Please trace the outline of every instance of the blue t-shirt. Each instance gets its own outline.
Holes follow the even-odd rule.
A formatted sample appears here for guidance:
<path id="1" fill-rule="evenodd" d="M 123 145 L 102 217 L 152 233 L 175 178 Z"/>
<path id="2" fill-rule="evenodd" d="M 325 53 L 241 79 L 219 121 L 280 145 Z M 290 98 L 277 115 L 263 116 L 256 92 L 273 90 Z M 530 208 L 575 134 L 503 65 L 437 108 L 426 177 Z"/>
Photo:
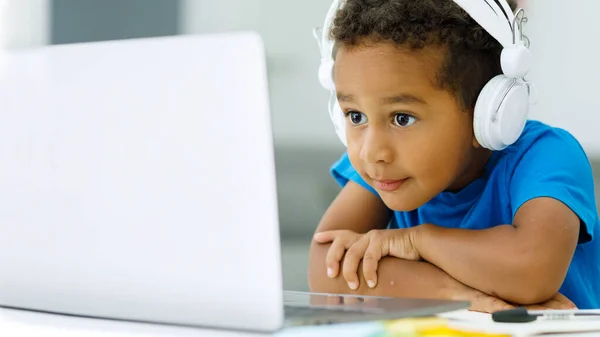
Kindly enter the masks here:
<path id="1" fill-rule="evenodd" d="M 600 308 L 600 226 L 595 200 L 593 176 L 590 164 L 578 141 L 566 131 L 535 121 L 528 121 L 522 135 L 516 143 L 501 151 L 495 151 L 486 165 L 484 175 L 458 192 L 443 192 L 416 210 L 408 212 L 395 212 L 391 224 L 391 228 L 407 228 L 426 223 L 430 223 L 446 227 L 470 229 L 484 229 L 503 224 L 510 224 L 520 206 L 531 199 L 539 197 L 550 197 L 558 200 L 567 205 L 580 218 L 582 225 L 578 244 L 560 292 L 571 300 L 581 309 Z M 331 169 L 331 173 L 338 183 L 343 186 L 351 179 L 377 195 L 375 190 L 365 182 L 353 168 L 346 153 Z"/>

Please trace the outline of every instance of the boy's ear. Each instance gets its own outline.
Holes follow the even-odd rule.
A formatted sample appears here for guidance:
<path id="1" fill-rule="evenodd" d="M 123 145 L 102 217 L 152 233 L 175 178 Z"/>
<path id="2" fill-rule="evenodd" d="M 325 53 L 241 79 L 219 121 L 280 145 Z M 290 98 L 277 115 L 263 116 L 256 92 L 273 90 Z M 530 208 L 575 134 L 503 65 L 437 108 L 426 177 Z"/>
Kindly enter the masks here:
<path id="1" fill-rule="evenodd" d="M 477 149 L 481 148 L 482 147 L 480 143 L 478 142 L 474 133 L 473 132 L 472 143 L 473 147 Z"/>
<path id="2" fill-rule="evenodd" d="M 471 129 L 473 133 L 472 134 L 472 145 L 475 149 L 479 149 L 482 148 L 481 144 L 477 141 L 474 130 L 473 122 L 474 114 L 474 109 L 470 109 L 467 111 L 471 119 Z"/>

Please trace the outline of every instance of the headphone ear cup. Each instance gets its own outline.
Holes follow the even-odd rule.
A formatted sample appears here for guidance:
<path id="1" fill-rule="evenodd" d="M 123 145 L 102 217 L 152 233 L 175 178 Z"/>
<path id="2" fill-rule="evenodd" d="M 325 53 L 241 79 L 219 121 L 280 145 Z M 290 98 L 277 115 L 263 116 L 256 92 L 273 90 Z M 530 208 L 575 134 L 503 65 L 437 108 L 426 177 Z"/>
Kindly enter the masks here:
<path id="1" fill-rule="evenodd" d="M 474 132 L 476 139 L 482 147 L 495 151 L 499 151 L 514 143 L 520 136 L 523 130 L 527 120 L 529 105 L 529 92 L 528 85 L 523 81 L 501 75 L 497 75 L 486 84 L 478 97 L 475 107 L 473 123 Z"/>

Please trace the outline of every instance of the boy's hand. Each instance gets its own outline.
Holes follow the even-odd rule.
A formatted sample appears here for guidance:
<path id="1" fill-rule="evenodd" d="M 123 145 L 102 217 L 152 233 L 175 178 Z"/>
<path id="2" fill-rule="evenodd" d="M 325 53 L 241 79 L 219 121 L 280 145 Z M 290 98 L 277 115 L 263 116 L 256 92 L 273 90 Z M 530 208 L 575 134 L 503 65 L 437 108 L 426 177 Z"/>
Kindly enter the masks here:
<path id="1" fill-rule="evenodd" d="M 487 313 L 492 313 L 496 311 L 511 309 L 515 308 L 516 306 L 500 299 L 484 293 L 480 291 L 459 283 L 451 288 L 453 289 L 448 289 L 449 293 L 446 297 L 455 300 L 464 300 L 469 301 L 471 305 L 469 310 Z M 538 304 L 525 306 L 526 309 L 531 310 L 539 310 L 556 309 L 560 310 L 577 309 L 574 303 L 562 294 L 558 293 L 554 297 L 546 302 Z"/>
<path id="2" fill-rule="evenodd" d="M 332 243 L 327 253 L 326 258 L 327 273 L 328 277 L 333 278 L 338 277 L 340 261 L 343 257 L 345 252 L 364 235 L 348 230 L 338 230 L 336 231 L 327 231 L 315 234 L 314 239 L 319 243 Z"/>
<path id="3" fill-rule="evenodd" d="M 326 243 L 333 242 L 327 256 L 328 275 L 331 277 L 337 276 L 337 270 L 339 267 L 339 262 L 344 255 L 344 251 L 347 250 L 343 265 L 343 276 L 351 289 L 355 290 L 359 287 L 358 267 L 361 260 L 363 260 L 363 273 L 369 287 L 374 288 L 377 284 L 377 273 L 378 263 L 380 259 L 386 256 L 391 256 L 407 260 L 419 260 L 421 255 L 415 250 L 414 239 L 414 230 L 410 229 L 378 230 L 373 230 L 365 234 L 359 234 L 346 230 L 330 231 L 317 233 L 314 238 L 318 243 Z M 332 267 L 336 272 L 331 275 L 329 273 Z"/>
<path id="4" fill-rule="evenodd" d="M 504 301 L 486 294 L 474 289 L 465 286 L 460 295 L 458 293 L 452 298 L 459 300 L 467 300 L 471 302 L 470 310 L 488 313 L 492 313 L 496 311 L 511 309 L 515 307 L 515 306 Z M 559 310 L 566 310 L 577 309 L 574 303 L 562 294 L 559 293 L 546 302 L 538 304 L 525 306 L 526 309 L 531 310 L 548 310 L 552 309 Z"/>
<path id="5" fill-rule="evenodd" d="M 502 300 L 457 282 L 456 285 L 452 289 L 448 289 L 449 293 L 448 295 L 443 297 L 453 300 L 466 301 L 470 302 L 469 310 L 484 313 L 492 313 L 496 311 L 507 310 L 516 307 Z"/>

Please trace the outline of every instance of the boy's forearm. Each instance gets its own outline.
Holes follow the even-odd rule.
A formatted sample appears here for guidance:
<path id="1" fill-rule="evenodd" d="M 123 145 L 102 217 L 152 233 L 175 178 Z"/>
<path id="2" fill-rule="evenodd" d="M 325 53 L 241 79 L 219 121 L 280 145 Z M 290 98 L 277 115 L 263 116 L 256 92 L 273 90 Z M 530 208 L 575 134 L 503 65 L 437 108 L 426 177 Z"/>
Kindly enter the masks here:
<path id="1" fill-rule="evenodd" d="M 376 288 L 372 289 L 368 287 L 364 278 L 361 264 L 358 272 L 360 283 L 358 290 L 351 290 L 341 274 L 333 279 L 329 278 L 326 273 L 325 258 L 330 244 L 319 244 L 313 242 L 310 252 L 308 279 L 310 290 L 314 292 L 324 293 L 353 294 L 373 296 L 449 299 L 453 298 L 453 286 L 459 286 L 459 282 L 455 280 L 442 270 L 432 264 L 421 261 L 411 261 L 388 257 L 382 259 L 379 264 L 378 273 L 379 282 Z"/>
<path id="2" fill-rule="evenodd" d="M 516 304 L 525 305 L 544 302 L 556 294 L 565 275 L 557 273 L 556 269 L 548 268 L 549 264 L 539 259 L 539 249 L 534 245 L 530 244 L 517 232 L 517 228 L 510 225 L 503 225 L 483 230 L 470 230 L 438 227 L 434 225 L 421 225 L 416 236 L 416 247 L 422 258 L 437 266 L 460 282 L 488 294 Z"/>

